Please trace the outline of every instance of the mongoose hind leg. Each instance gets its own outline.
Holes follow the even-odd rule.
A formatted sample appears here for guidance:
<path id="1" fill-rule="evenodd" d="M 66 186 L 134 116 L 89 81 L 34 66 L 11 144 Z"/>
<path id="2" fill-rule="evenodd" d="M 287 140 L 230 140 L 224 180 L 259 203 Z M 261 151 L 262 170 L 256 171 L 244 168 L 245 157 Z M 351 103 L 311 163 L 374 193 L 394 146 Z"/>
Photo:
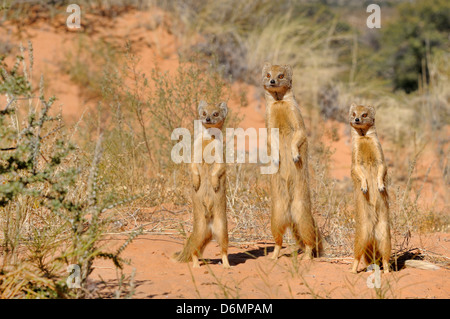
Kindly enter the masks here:
<path id="1" fill-rule="evenodd" d="M 283 236 L 287 227 L 285 224 L 274 223 L 272 220 L 271 226 L 272 234 L 274 238 L 275 244 L 274 250 L 270 258 L 274 260 L 278 259 L 283 242 Z"/>
<path id="2" fill-rule="evenodd" d="M 226 216 L 218 215 L 220 216 L 215 216 L 213 223 L 212 228 L 213 235 L 218 243 L 221 249 L 221 253 L 222 263 L 224 268 L 231 268 L 228 258 L 228 238 L 227 225 Z"/>
<path id="3" fill-rule="evenodd" d="M 388 218 L 386 210 L 381 210 L 380 213 L 378 222 L 375 227 L 374 231 L 376 242 L 376 246 L 378 255 L 382 262 L 384 272 L 388 274 L 390 266 L 389 262 L 391 250 L 391 246 L 390 229 Z M 382 205 L 383 209 L 385 207 Z"/>
<path id="4" fill-rule="evenodd" d="M 287 211 L 288 207 L 287 206 L 286 201 L 281 200 L 282 196 L 276 196 L 272 198 L 271 228 L 272 234 L 274 238 L 275 243 L 275 247 L 273 252 L 270 258 L 274 260 L 278 259 L 282 246 L 283 240 L 283 236 L 286 230 L 288 224 L 286 219 Z"/>
<path id="5" fill-rule="evenodd" d="M 389 262 L 390 258 L 391 246 L 389 227 L 385 232 L 385 236 L 379 240 L 379 251 L 381 256 L 384 273 L 389 273 L 390 268 L 390 264 Z"/>
<path id="6" fill-rule="evenodd" d="M 311 214 L 310 207 L 307 203 L 298 198 L 294 198 L 291 206 L 292 218 L 292 228 L 294 236 L 299 246 L 304 246 L 304 254 L 303 258 L 308 259 L 312 259 L 314 256 L 314 252 L 315 250 L 318 257 L 320 250 L 320 240 L 317 228 L 316 227 L 315 222 Z"/>
<path id="7" fill-rule="evenodd" d="M 270 259 L 275 260 L 277 260 L 279 256 L 281 248 L 282 248 L 282 243 L 283 239 L 281 238 L 283 237 L 282 235 L 280 240 L 279 238 L 274 236 L 275 238 L 275 245 L 274 250 L 271 256 L 270 255 Z"/>
<path id="8" fill-rule="evenodd" d="M 382 259 L 383 269 L 384 273 L 389 273 L 390 269 L 390 267 L 389 258 L 387 258 L 383 257 Z"/>
<path id="9" fill-rule="evenodd" d="M 196 254 L 194 253 L 192 257 L 193 264 L 193 268 L 200 268 L 199 258 L 198 254 Z"/>
<path id="10" fill-rule="evenodd" d="M 352 266 L 351 273 L 352 273 L 356 274 L 357 272 L 358 266 L 362 257 L 364 253 L 365 245 L 360 238 L 363 236 L 357 228 L 355 236 L 354 251 L 354 261 Z"/>
<path id="11" fill-rule="evenodd" d="M 202 219 L 202 220 L 198 222 L 197 227 L 192 233 L 190 238 L 190 242 L 192 249 L 192 253 L 193 267 L 196 268 L 200 267 L 199 261 L 199 257 L 201 257 L 206 246 L 212 239 L 212 234 L 208 227 L 206 219 Z"/>
<path id="12" fill-rule="evenodd" d="M 361 257 L 357 258 L 355 257 L 354 261 L 352 266 L 351 273 L 357 274 L 357 271 L 358 267 Z"/>

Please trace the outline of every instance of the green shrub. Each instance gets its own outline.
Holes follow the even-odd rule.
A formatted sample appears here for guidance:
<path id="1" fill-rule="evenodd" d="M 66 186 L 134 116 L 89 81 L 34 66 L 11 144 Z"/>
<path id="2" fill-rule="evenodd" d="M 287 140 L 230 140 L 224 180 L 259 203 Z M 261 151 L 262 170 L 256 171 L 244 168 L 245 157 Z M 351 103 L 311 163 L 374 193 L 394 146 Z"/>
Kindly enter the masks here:
<path id="1" fill-rule="evenodd" d="M 4 63 L 1 67 L 3 77 L 0 86 L 3 94 L 7 96 L 7 105 L 1 109 L 0 118 L 0 249 L 1 254 L 0 277 L 0 296 L 4 298 L 62 298 L 85 297 L 90 293 L 87 288 L 87 282 L 94 260 L 101 257 L 111 259 L 118 268 L 122 268 L 122 261 L 119 254 L 139 232 L 133 232 L 129 240 L 115 252 L 104 251 L 100 241 L 110 221 L 103 216 L 106 211 L 127 201 L 104 191 L 102 182 L 98 175 L 98 168 L 102 152 L 102 140 L 100 136 L 97 141 L 93 158 L 83 161 L 75 145 L 70 143 L 63 129 L 63 125 L 59 116 L 53 116 L 49 114 L 56 97 L 45 99 L 42 80 L 38 98 L 34 97 L 31 84 L 28 80 L 31 70 L 23 62 L 23 70 L 19 73 L 19 63 L 24 61 L 24 55 L 18 57 L 15 65 L 10 72 Z M 80 268 L 81 289 L 69 289 L 66 280 L 68 276 L 67 266 L 76 263 Z M 33 50 L 30 43 L 29 54 Z"/>
<path id="2" fill-rule="evenodd" d="M 429 66 L 429 60 L 431 55 L 439 51 L 448 51 L 449 47 L 448 40 L 448 35 L 450 31 L 450 2 L 443 0 L 420 0 L 413 2 L 406 2 L 401 4 L 396 8 L 397 13 L 385 27 L 381 29 L 382 33 L 380 40 L 381 49 L 379 53 L 383 58 L 385 65 L 381 66 L 381 72 L 385 77 L 392 78 L 392 82 L 394 89 L 401 89 L 408 93 L 417 90 L 421 82 L 428 83 L 430 79 Z"/>

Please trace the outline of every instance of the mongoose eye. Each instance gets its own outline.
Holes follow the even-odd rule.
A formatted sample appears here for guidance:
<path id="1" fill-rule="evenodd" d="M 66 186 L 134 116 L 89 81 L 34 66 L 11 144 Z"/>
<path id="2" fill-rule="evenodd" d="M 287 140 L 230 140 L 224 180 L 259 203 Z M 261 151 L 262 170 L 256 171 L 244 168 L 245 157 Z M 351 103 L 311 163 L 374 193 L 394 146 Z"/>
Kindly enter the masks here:
<path id="1" fill-rule="evenodd" d="M 219 113 L 218 112 L 214 112 L 213 115 L 215 117 L 219 116 Z"/>
<path id="2" fill-rule="evenodd" d="M 361 116 L 364 118 L 367 117 L 367 113 L 365 113 Z"/>
<path id="3" fill-rule="evenodd" d="M 271 77 L 269 73 L 267 73 L 266 76 L 268 78 L 270 78 Z"/>
<path id="4" fill-rule="evenodd" d="M 201 114 L 204 116 L 208 115 L 207 114 L 205 111 Z"/>
<path id="5" fill-rule="evenodd" d="M 353 112 L 352 116 L 354 116 L 352 117 L 356 116 L 355 112 Z"/>
<path id="6" fill-rule="evenodd" d="M 283 79 L 284 78 L 284 74 L 282 74 L 278 75 L 279 80 L 280 79 Z"/>

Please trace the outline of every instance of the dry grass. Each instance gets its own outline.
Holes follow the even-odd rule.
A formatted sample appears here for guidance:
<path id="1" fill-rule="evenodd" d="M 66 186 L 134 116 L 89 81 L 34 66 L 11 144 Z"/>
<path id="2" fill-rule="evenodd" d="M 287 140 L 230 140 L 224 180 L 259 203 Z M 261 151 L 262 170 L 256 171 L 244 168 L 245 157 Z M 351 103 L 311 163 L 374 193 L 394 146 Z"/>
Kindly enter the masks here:
<path id="1" fill-rule="evenodd" d="M 33 88 L 30 81 L 33 62 L 33 47 L 29 44 L 27 58 L 23 48 L 13 69 L 8 69 L 6 65 L 2 65 L 2 75 L 6 80 L 1 92 L 6 95 L 7 104 L 0 114 L 1 139 L 0 168 L 1 175 L 0 196 L 0 243 L 1 253 L 0 284 L 1 298 L 68 298 L 89 296 L 93 292 L 88 289 L 88 278 L 92 270 L 93 261 L 97 258 L 109 258 L 120 271 L 123 262 L 119 256 L 123 250 L 139 233 L 139 229 L 130 233 L 128 240 L 114 252 L 110 252 L 99 241 L 115 218 L 111 210 L 132 200 L 137 196 L 121 197 L 105 190 L 104 181 L 98 173 L 102 154 L 102 136 L 98 137 L 91 156 L 81 151 L 71 143 L 69 137 L 74 133 L 66 130 L 60 116 L 50 116 L 50 110 L 55 98 L 44 99 L 44 81 L 40 80 L 39 97 L 32 96 Z M 80 267 L 79 275 L 81 288 L 71 290 L 67 283 L 67 267 L 73 263 Z"/>

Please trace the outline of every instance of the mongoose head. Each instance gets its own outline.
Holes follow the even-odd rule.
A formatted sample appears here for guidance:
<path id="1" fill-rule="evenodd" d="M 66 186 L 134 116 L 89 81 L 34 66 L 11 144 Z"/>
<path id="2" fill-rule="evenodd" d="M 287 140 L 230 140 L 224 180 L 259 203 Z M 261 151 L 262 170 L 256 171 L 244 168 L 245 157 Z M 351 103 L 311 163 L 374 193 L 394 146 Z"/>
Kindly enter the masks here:
<path id="1" fill-rule="evenodd" d="M 349 116 L 349 121 L 351 126 L 357 129 L 367 129 L 375 124 L 375 110 L 373 106 L 367 106 L 359 105 L 352 103 L 350 107 Z"/>
<path id="2" fill-rule="evenodd" d="M 198 106 L 198 112 L 199 118 L 202 122 L 203 126 L 208 129 L 211 128 L 216 128 L 221 129 L 226 118 L 228 111 L 227 105 L 224 101 L 217 104 L 209 104 L 202 100 Z"/>
<path id="3" fill-rule="evenodd" d="M 292 88 L 292 80 L 293 70 L 290 65 L 273 65 L 266 61 L 262 70 L 262 83 L 265 89 L 270 92 L 284 92 L 287 90 Z"/>

